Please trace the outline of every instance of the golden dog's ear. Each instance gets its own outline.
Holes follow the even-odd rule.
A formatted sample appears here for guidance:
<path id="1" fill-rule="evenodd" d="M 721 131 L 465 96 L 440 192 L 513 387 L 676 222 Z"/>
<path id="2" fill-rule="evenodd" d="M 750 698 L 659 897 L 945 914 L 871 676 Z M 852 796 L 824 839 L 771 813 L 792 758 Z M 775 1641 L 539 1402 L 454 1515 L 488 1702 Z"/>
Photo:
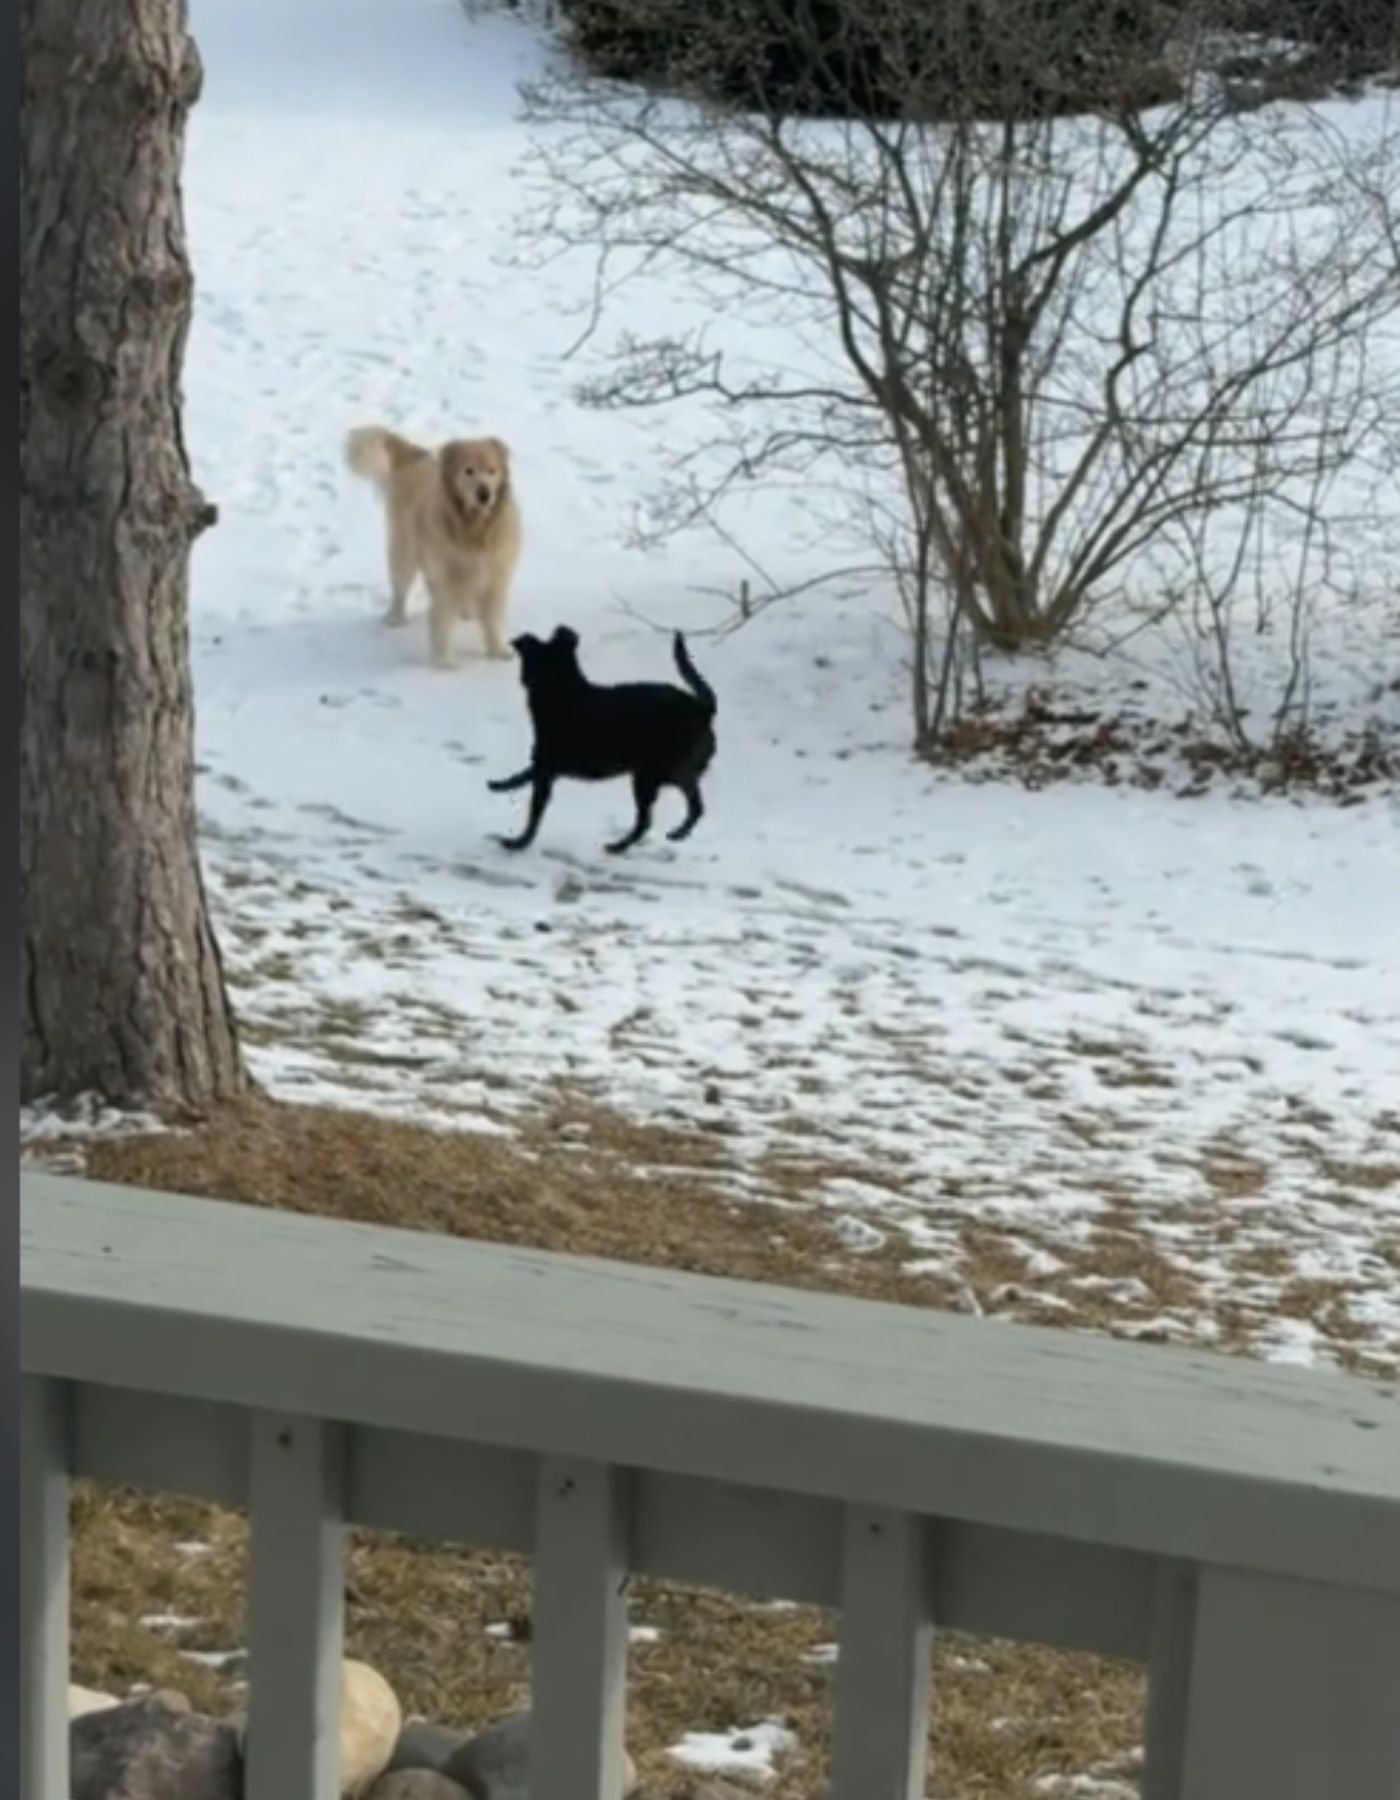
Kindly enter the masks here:
<path id="1" fill-rule="evenodd" d="M 509 472 L 511 460 L 511 453 L 509 447 L 504 440 L 498 437 L 487 438 L 487 442 L 499 458 L 505 470 Z"/>

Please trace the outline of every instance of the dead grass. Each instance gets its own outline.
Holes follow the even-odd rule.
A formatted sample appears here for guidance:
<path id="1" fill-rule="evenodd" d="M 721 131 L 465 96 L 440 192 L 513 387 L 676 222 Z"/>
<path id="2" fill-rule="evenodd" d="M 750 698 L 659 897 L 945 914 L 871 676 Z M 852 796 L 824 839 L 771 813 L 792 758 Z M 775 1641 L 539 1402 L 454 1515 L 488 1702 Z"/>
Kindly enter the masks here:
<path id="1" fill-rule="evenodd" d="M 353 1113 L 246 1100 L 182 1134 L 111 1139 L 85 1147 L 86 1170 L 96 1178 L 308 1212 L 928 1305 L 954 1304 L 966 1284 L 907 1272 L 903 1250 L 853 1259 L 818 1211 L 733 1201 L 722 1191 L 723 1147 L 707 1132 L 640 1127 L 577 1095 L 564 1094 L 514 1138 L 437 1131 Z M 241 1645 L 245 1529 L 242 1517 L 195 1503 L 83 1487 L 75 1500 L 75 1680 L 122 1693 L 135 1681 L 181 1688 L 196 1705 L 220 1712 L 241 1702 L 238 1666 L 217 1671 L 183 1653 L 228 1651 Z M 633 1622 L 658 1627 L 661 1640 L 632 1650 L 629 1735 L 649 1796 L 684 1796 L 691 1781 L 664 1753 L 683 1733 L 779 1718 L 792 1725 L 801 1747 L 769 1792 L 775 1800 L 811 1794 L 823 1769 L 828 1734 L 830 1666 L 807 1658 L 834 1635 L 834 1621 L 815 1609 L 774 1610 L 711 1592 L 638 1582 Z M 529 1574 L 518 1559 L 355 1533 L 347 1580 L 349 1648 L 390 1676 L 409 1711 L 470 1728 L 528 1699 Z M 1118 1766 L 1140 1738 L 1142 1681 L 1132 1667 L 1020 1646 L 944 1638 L 939 1640 L 933 1754 L 939 1792 L 968 1800 L 1031 1800 L 1044 1776 Z M 1024 1264 L 1005 1239 L 990 1232 L 968 1246 L 977 1283 L 1013 1280 Z M 184 1632 L 139 1623 L 161 1613 L 199 1620 Z M 791 1200 L 819 1171 L 785 1170 Z M 515 1620 L 521 1639 L 488 1636 L 485 1627 Z"/>
<path id="2" fill-rule="evenodd" d="M 908 1275 L 885 1263 L 850 1262 L 842 1242 L 818 1213 L 733 1200 L 721 1190 L 720 1175 L 730 1166 L 721 1145 L 707 1132 L 638 1125 L 579 1095 L 561 1095 L 556 1104 L 506 1137 L 440 1130 L 348 1111 L 248 1100 L 229 1106 L 191 1133 L 113 1138 L 90 1147 L 85 1164 L 92 1177 L 303 1212 L 738 1278 L 935 1304 L 950 1298 L 952 1284 Z"/>

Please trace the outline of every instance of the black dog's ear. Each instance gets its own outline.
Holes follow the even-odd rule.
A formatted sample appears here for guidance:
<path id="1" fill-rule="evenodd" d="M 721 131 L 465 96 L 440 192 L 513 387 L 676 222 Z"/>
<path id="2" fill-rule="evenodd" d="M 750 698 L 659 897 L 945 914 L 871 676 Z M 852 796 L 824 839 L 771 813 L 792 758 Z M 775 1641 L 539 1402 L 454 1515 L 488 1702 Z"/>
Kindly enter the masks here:
<path id="1" fill-rule="evenodd" d="M 553 635 L 553 643 L 562 647 L 571 648 L 576 648 L 580 641 L 577 632 L 565 625 L 559 625 Z"/>
<path id="2" fill-rule="evenodd" d="M 528 651 L 532 651 L 541 647 L 541 641 L 534 633 L 524 633 L 511 638 L 511 646 L 519 655 L 524 656 Z"/>

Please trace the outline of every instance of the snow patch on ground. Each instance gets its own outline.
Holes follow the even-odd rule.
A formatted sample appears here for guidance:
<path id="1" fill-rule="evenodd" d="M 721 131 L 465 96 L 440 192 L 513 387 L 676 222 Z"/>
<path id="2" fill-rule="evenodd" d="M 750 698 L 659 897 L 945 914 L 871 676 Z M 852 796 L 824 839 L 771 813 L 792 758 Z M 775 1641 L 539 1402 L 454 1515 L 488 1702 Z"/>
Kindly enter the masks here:
<path id="1" fill-rule="evenodd" d="M 157 1116 L 141 1110 L 115 1108 L 93 1093 L 62 1105 L 47 1101 L 36 1102 L 19 1108 L 19 1129 L 22 1162 L 53 1166 L 58 1147 L 69 1147 L 96 1139 L 149 1134 L 170 1129 Z"/>
<path id="2" fill-rule="evenodd" d="M 138 1621 L 142 1628 L 158 1633 L 177 1635 L 197 1628 L 202 1622 L 196 1617 L 188 1616 L 174 1612 L 162 1612 L 142 1615 Z"/>
<path id="3" fill-rule="evenodd" d="M 1139 1789 L 1137 1784 L 1107 1776 L 1081 1774 L 1077 1775 L 1052 1775 L 1039 1778 L 1035 1784 L 1037 1792 L 1044 1794 L 1048 1800 L 1138 1800 Z"/>
<path id="4" fill-rule="evenodd" d="M 766 1721 L 753 1726 L 725 1732 L 696 1732 L 687 1734 L 667 1752 L 673 1760 L 684 1766 L 710 1774 L 739 1776 L 764 1784 L 777 1776 L 776 1764 L 796 1748 L 797 1741 L 793 1733 L 778 1722 Z"/>

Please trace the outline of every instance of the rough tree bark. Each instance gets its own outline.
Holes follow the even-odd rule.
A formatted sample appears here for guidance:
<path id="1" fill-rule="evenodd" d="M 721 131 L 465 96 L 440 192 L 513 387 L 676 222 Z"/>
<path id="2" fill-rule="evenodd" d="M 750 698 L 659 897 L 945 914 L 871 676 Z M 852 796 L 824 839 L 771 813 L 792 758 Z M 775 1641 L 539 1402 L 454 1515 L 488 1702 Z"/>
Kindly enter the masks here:
<path id="1" fill-rule="evenodd" d="M 247 1080 L 208 910 L 197 849 L 187 603 L 190 544 L 216 515 L 192 483 L 181 429 L 179 384 L 193 296 L 180 193 L 184 127 L 203 75 L 182 0 L 22 0 L 20 534 L 21 1099 L 97 1094 L 116 1104 L 198 1105 L 245 1090 Z"/>

